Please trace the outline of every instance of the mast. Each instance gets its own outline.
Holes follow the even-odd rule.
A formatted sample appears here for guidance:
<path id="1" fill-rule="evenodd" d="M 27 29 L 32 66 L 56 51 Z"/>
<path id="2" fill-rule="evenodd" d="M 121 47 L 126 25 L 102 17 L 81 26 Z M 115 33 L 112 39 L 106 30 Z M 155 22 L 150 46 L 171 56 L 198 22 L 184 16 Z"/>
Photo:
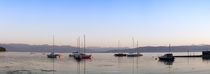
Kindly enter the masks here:
<path id="1" fill-rule="evenodd" d="M 84 34 L 84 54 L 86 51 L 85 52 L 86 47 L 86 38 Z M 86 61 L 84 59 L 84 74 L 86 74 Z"/>
<path id="2" fill-rule="evenodd" d="M 134 45 L 134 38 L 132 36 L 133 46 L 133 50 L 135 46 Z"/>
<path id="3" fill-rule="evenodd" d="M 137 53 L 139 53 L 138 46 L 138 39 L 137 42 Z"/>
<path id="4" fill-rule="evenodd" d="M 169 44 L 169 53 L 171 53 L 171 44 Z"/>
<path id="5" fill-rule="evenodd" d="M 86 47 L 86 39 L 84 34 L 84 54 L 86 51 L 85 52 Z"/>
<path id="6" fill-rule="evenodd" d="M 54 33 L 53 36 L 53 52 L 52 52 L 54 55 Z"/>
<path id="7" fill-rule="evenodd" d="M 133 48 L 132 49 L 136 48 L 135 47 L 134 43 L 135 45 L 134 38 L 133 36 L 132 39 Z M 134 53 L 133 51 L 132 53 Z"/>
<path id="8" fill-rule="evenodd" d="M 53 50 L 52 54 L 54 55 L 54 33 L 53 36 Z M 53 74 L 54 74 L 54 58 L 53 60 Z"/>
<path id="9" fill-rule="evenodd" d="M 120 53 L 120 47 L 119 49 L 120 45 L 120 40 L 118 40 L 118 50 L 119 52 L 117 53 Z"/>
<path id="10" fill-rule="evenodd" d="M 77 42 L 77 48 L 79 49 L 78 52 L 80 52 L 80 37 L 78 37 Z"/>

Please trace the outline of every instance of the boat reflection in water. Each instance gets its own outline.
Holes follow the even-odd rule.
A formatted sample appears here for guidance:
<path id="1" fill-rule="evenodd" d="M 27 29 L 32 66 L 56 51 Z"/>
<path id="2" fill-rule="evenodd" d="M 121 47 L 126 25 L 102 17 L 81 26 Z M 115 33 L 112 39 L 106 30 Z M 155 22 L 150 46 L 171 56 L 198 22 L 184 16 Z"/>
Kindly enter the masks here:
<path id="1" fill-rule="evenodd" d="M 164 60 L 160 60 L 158 61 L 168 66 L 167 69 L 168 67 L 168 74 L 169 74 L 173 73 L 172 69 L 174 68 L 172 68 L 174 61 L 168 61 Z"/>
<path id="2" fill-rule="evenodd" d="M 87 64 L 86 66 L 86 61 L 91 60 L 89 59 L 78 59 L 76 60 L 77 64 L 77 74 L 87 74 L 86 68 Z"/>
<path id="3" fill-rule="evenodd" d="M 159 60 L 159 62 L 164 63 L 166 65 L 173 65 L 174 61 L 161 60 Z"/>
<path id="4" fill-rule="evenodd" d="M 130 65 L 129 63 L 130 67 L 130 72 L 127 73 L 131 74 L 141 74 L 140 68 L 141 60 L 140 62 L 141 57 L 128 57 L 127 60 L 128 58 Z"/>

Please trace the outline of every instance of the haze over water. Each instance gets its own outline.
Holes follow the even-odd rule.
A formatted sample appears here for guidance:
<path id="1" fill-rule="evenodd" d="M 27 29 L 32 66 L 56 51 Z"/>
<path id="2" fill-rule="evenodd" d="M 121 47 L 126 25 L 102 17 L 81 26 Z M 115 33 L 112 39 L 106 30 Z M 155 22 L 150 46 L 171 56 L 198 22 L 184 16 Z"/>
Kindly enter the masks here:
<path id="1" fill-rule="evenodd" d="M 162 62 L 155 59 L 156 58 L 165 53 L 144 53 L 144 56 L 140 57 L 114 57 L 112 53 L 92 53 L 93 57 L 91 60 L 83 60 L 79 62 L 74 59 L 67 56 L 55 59 L 54 62 L 54 67 L 55 71 L 53 69 L 53 60 L 48 58 L 46 58 L 46 54 L 40 53 L 19 52 L 8 52 L 4 53 L 0 53 L 0 63 L 1 61 L 0 69 L 0 73 L 3 74 L 53 74 L 53 70 L 56 74 L 105 74 L 209 74 L 210 70 L 208 66 L 210 66 L 209 60 L 204 60 L 201 58 L 176 58 L 174 62 Z M 173 55 L 185 55 L 188 53 L 176 53 Z M 193 54 L 201 54 L 201 52 L 196 52 L 194 53 L 190 53 Z M 69 54 L 65 53 L 63 54 L 67 55 Z M 85 69 L 84 66 L 84 61 L 85 63 Z"/>

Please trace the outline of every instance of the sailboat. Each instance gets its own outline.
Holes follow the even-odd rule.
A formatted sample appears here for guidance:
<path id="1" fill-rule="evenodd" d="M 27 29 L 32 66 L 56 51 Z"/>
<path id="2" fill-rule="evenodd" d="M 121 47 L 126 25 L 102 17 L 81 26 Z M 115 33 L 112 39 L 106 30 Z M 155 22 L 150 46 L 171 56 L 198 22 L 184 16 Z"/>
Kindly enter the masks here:
<path id="1" fill-rule="evenodd" d="M 174 57 L 172 53 L 171 52 L 171 45 L 169 43 L 169 53 L 168 53 L 164 55 L 159 57 L 159 60 L 166 61 L 174 61 L 175 58 Z"/>
<path id="2" fill-rule="evenodd" d="M 58 55 L 59 57 L 59 55 L 54 53 L 54 34 L 53 37 L 53 51 L 49 54 L 46 56 L 49 58 L 57 58 Z"/>
<path id="3" fill-rule="evenodd" d="M 82 59 L 91 59 L 91 56 L 93 55 L 89 55 L 85 54 L 86 52 L 86 39 L 84 34 L 84 53 L 80 55 L 82 55 Z"/>
<path id="4" fill-rule="evenodd" d="M 137 53 L 138 54 L 132 53 L 127 54 L 128 57 L 133 57 L 144 56 L 138 52 L 138 51 L 137 49 Z M 134 48 L 134 38 L 132 38 L 133 42 L 133 50 Z M 137 42 L 137 47 L 138 49 L 138 40 Z"/>
<path id="5" fill-rule="evenodd" d="M 80 54 L 80 37 L 78 37 L 77 42 L 77 46 L 78 50 L 76 52 L 72 52 L 72 54 L 69 54 L 69 57 L 73 57 L 77 54 Z"/>
<path id="6" fill-rule="evenodd" d="M 123 53 L 120 53 L 120 47 L 119 49 L 120 43 L 120 41 L 118 41 L 118 50 L 119 52 L 113 55 L 115 56 L 122 57 L 127 55 Z"/>
<path id="7" fill-rule="evenodd" d="M 86 41 L 85 36 L 84 34 L 84 53 L 78 53 L 74 55 L 74 58 L 79 60 L 84 59 L 91 59 L 91 56 L 93 55 L 89 55 L 85 54 L 86 52 L 86 46 L 85 41 L 86 43 L 85 39 Z"/>

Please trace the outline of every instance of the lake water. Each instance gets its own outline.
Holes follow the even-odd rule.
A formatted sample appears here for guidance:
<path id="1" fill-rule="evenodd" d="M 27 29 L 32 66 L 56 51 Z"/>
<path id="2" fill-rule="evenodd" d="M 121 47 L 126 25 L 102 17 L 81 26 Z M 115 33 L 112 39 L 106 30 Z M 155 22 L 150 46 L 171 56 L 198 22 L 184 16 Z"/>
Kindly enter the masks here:
<path id="1" fill-rule="evenodd" d="M 0 74 L 54 74 L 105 74 L 209 74 L 210 72 L 210 61 L 208 60 L 204 60 L 201 58 L 176 58 L 174 62 L 164 62 L 158 61 L 157 57 L 162 55 L 165 53 L 143 53 L 144 56 L 138 57 L 115 57 L 114 58 L 113 53 L 90 53 L 94 57 L 90 60 L 83 60 L 79 62 L 77 61 L 73 58 L 68 57 L 69 53 L 61 53 L 65 55 L 65 56 L 54 60 L 46 57 L 47 54 L 41 53 L 20 52 L 7 52 L 3 53 L 0 53 Z M 187 53 L 174 53 L 174 55 L 187 55 Z M 201 54 L 201 52 L 197 52 L 195 53 L 190 53 L 193 54 Z M 53 68 L 54 65 L 54 70 Z"/>

